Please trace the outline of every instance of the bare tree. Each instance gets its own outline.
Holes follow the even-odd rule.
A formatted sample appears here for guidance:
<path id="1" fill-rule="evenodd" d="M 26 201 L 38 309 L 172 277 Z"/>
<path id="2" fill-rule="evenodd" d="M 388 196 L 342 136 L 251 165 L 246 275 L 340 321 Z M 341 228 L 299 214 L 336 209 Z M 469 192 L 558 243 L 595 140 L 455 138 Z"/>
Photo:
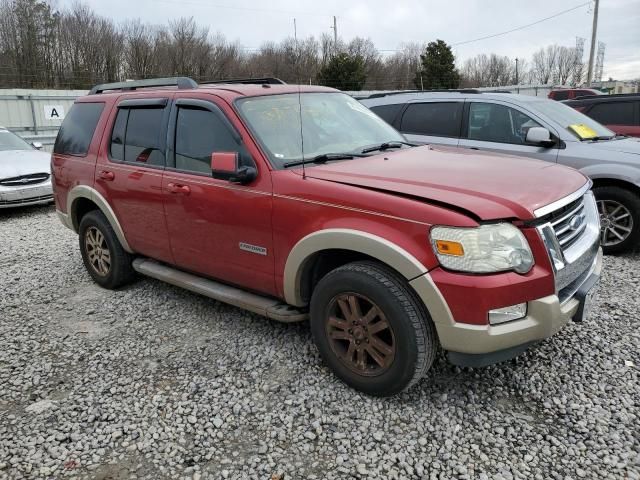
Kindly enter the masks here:
<path id="1" fill-rule="evenodd" d="M 552 45 L 545 48 L 542 48 L 533 54 L 532 61 L 533 64 L 532 71 L 533 78 L 538 82 L 542 84 L 549 84 L 553 79 L 554 71 L 555 71 L 558 52 L 558 45 Z"/>
<path id="2" fill-rule="evenodd" d="M 557 53 L 554 68 L 553 78 L 555 82 L 561 85 L 566 85 L 571 77 L 575 67 L 577 52 L 575 47 L 561 46 L 557 48 Z"/>

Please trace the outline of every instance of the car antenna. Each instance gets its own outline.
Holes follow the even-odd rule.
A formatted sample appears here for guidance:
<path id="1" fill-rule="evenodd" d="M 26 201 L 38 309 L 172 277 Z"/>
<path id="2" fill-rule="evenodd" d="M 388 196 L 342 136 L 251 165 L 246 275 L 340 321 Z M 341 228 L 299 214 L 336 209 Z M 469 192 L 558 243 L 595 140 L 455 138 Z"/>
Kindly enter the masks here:
<path id="1" fill-rule="evenodd" d="M 299 62 L 299 52 L 297 36 L 297 31 L 296 20 L 294 17 L 293 21 L 294 27 L 294 32 L 295 56 L 295 60 L 296 80 L 298 92 L 298 100 L 299 114 L 300 126 L 302 165 L 302 178 L 306 179 L 305 161 L 304 154 L 304 141 L 302 119 L 301 91 L 300 79 Z"/>

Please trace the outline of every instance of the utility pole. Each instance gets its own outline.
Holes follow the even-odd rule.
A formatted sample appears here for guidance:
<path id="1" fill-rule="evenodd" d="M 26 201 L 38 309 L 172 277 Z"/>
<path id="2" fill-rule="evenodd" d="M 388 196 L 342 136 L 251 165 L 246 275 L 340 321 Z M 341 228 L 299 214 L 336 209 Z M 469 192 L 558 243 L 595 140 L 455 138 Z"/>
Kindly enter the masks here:
<path id="1" fill-rule="evenodd" d="M 335 16 L 333 16 L 333 21 L 334 39 L 334 50 L 337 49 L 337 41 L 338 37 L 337 30 L 337 17 Z"/>
<path id="2" fill-rule="evenodd" d="M 594 61 L 595 49 L 596 45 L 597 27 L 598 16 L 599 0 L 595 0 L 595 4 L 593 17 L 592 34 L 589 60 L 587 78 L 587 87 L 590 87 L 591 85 L 593 73 Z"/>
<path id="3" fill-rule="evenodd" d="M 515 61 L 515 84 L 518 85 L 518 59 L 516 56 Z"/>

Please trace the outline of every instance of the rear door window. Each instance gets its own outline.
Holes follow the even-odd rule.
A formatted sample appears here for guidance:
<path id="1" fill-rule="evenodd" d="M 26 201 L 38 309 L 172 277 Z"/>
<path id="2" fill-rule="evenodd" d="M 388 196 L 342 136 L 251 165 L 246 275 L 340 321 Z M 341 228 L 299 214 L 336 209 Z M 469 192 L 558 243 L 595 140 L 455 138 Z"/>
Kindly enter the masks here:
<path id="1" fill-rule="evenodd" d="M 428 103 L 414 103 L 409 105 L 403 114 L 400 130 L 404 133 L 422 135 L 450 137 L 458 137 L 460 133 L 461 120 L 463 107 L 463 102 L 430 102 Z"/>
<path id="2" fill-rule="evenodd" d="M 499 104 L 476 102 L 472 102 L 469 108 L 468 131 L 468 139 L 500 143 L 521 144 L 525 144 L 526 135 L 530 127 L 538 127 L 542 126 L 527 115 L 515 109 Z"/>
<path id="3" fill-rule="evenodd" d="M 151 108 L 134 108 L 119 108 L 112 132 L 110 147 L 111 159 L 153 166 L 164 166 L 165 162 L 164 146 L 166 141 L 165 130 L 163 124 L 164 108 L 159 107 Z"/>
<path id="4" fill-rule="evenodd" d="M 589 114 L 595 120 L 605 125 L 634 125 L 634 102 L 609 102 L 607 103 L 597 103 L 590 109 Z"/>
<path id="5" fill-rule="evenodd" d="M 74 104 L 65 118 L 59 130 L 54 146 L 53 152 L 57 154 L 80 156 L 85 156 L 87 153 L 104 107 L 104 103 L 91 103 L 84 102 Z"/>

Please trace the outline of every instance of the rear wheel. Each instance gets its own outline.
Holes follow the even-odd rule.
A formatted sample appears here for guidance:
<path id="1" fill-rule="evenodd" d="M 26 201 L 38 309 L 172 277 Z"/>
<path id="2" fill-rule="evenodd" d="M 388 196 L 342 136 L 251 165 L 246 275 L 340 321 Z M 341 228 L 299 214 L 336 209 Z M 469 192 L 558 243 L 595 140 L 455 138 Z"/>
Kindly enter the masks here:
<path id="1" fill-rule="evenodd" d="M 79 241 L 82 258 L 86 269 L 96 283 L 105 288 L 114 289 L 130 282 L 134 277 L 135 273 L 132 267 L 133 256 L 126 252 L 122 247 L 113 229 L 102 212 L 98 210 L 92 210 L 82 217 L 79 228 Z"/>
<path id="2" fill-rule="evenodd" d="M 355 262 L 336 269 L 322 278 L 314 290 L 311 301 L 311 328 L 314 340 L 324 360 L 340 379 L 352 387 L 372 395 L 383 396 L 392 395 L 413 386 L 432 365 L 437 349 L 437 340 L 433 324 L 424 306 L 404 279 L 390 269 L 374 262 Z"/>
<path id="3" fill-rule="evenodd" d="M 631 250 L 640 244 L 640 198 L 632 192 L 618 187 L 610 187 L 596 187 L 594 191 L 600 216 L 601 230 L 601 243 L 604 253 L 610 254 L 619 253 Z"/>

